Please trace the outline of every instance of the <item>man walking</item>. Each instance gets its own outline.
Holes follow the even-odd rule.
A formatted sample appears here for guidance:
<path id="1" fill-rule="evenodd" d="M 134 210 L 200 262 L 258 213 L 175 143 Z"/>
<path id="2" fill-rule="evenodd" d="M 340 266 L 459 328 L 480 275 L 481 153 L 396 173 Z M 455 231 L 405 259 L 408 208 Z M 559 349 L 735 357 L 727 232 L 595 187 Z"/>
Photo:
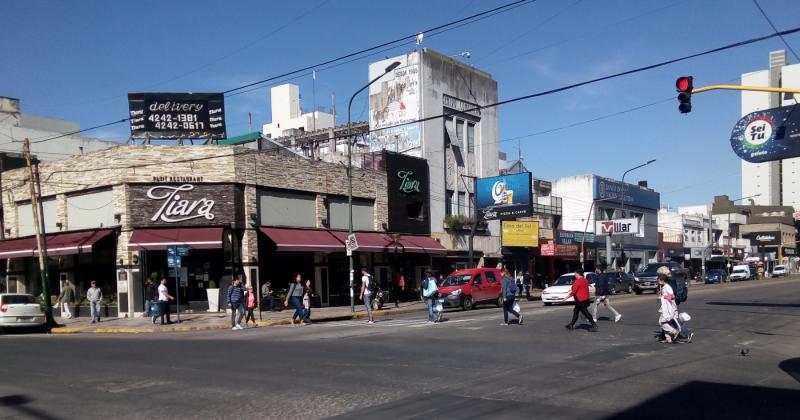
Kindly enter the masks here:
<path id="1" fill-rule="evenodd" d="M 612 307 L 610 300 L 611 290 L 608 278 L 609 276 L 604 273 L 606 265 L 602 264 L 595 269 L 598 276 L 595 294 L 596 296 L 594 304 L 592 306 L 592 318 L 595 323 L 597 322 L 597 310 L 600 303 L 603 303 L 607 309 L 611 311 L 614 315 L 614 322 L 619 322 L 622 315 Z"/>
<path id="2" fill-rule="evenodd" d="M 368 324 L 374 324 L 374 321 L 372 311 L 372 302 L 373 290 L 377 290 L 376 289 L 375 281 L 369 273 L 366 267 L 362 267 L 361 270 L 362 275 L 361 282 L 361 287 L 360 298 L 364 303 L 367 311 L 368 317 Z"/>
<path id="3" fill-rule="evenodd" d="M 102 291 L 96 287 L 96 281 L 91 281 L 91 286 L 87 291 L 86 297 L 90 304 L 90 311 L 92 323 L 100 323 L 100 304 L 103 298 Z"/>
<path id="4" fill-rule="evenodd" d="M 75 302 L 75 294 L 76 296 L 75 288 L 69 280 L 65 280 L 64 284 L 58 298 L 58 302 L 61 308 L 61 313 L 62 317 L 69 318 L 73 318 L 70 310 L 70 305 Z"/>
<path id="5" fill-rule="evenodd" d="M 438 292 L 438 288 L 434 274 L 431 270 L 426 270 L 426 277 L 422 283 L 422 295 L 428 309 L 428 319 L 427 323 L 433 323 L 437 321 L 437 315 L 435 309 L 436 302 L 435 302 Z"/>
<path id="6" fill-rule="evenodd" d="M 227 292 L 228 303 L 231 310 L 231 320 L 232 330 L 242 330 L 241 321 L 244 316 L 244 291 L 238 278 L 234 276 L 232 283 Z M 238 313 L 238 320 L 236 317 Z"/>
<path id="7" fill-rule="evenodd" d="M 169 301 L 175 299 L 168 292 L 167 283 L 167 279 L 163 278 L 160 283 L 157 289 L 158 297 L 158 304 L 160 315 L 160 321 L 161 325 L 165 325 L 165 316 L 166 318 L 166 323 L 171 324 L 169 304 Z M 152 316 L 152 323 L 155 324 L 156 322 L 157 316 Z"/>
<path id="8" fill-rule="evenodd" d="M 157 300 L 157 289 L 154 283 L 150 277 L 147 277 L 145 284 L 144 297 L 145 301 L 144 314 L 145 317 L 149 317 L 151 309 L 152 304 Z"/>
<path id="9" fill-rule="evenodd" d="M 525 271 L 525 272 L 523 276 L 523 286 L 525 289 L 526 297 L 529 301 L 531 297 L 530 294 L 532 286 L 532 278 L 529 272 L 530 271 Z"/>
<path id="10" fill-rule="evenodd" d="M 589 283 L 583 275 L 583 270 L 580 268 L 574 271 L 575 279 L 572 284 L 572 289 L 562 301 L 565 301 L 574 295 L 575 303 L 572 319 L 570 323 L 565 326 L 566 329 L 573 330 L 574 326 L 578 319 L 578 314 L 581 313 L 590 322 L 591 326 L 590 331 L 595 332 L 598 330 L 597 325 L 589 313 L 588 308 L 590 302 Z"/>
<path id="11" fill-rule="evenodd" d="M 503 303 L 504 321 L 501 325 L 509 325 L 508 320 L 508 314 L 510 313 L 516 316 L 518 320 L 518 325 L 523 325 L 523 316 L 518 312 L 514 310 L 514 305 L 517 289 L 515 281 L 511 277 L 506 267 L 501 270 L 502 277 L 501 286 L 501 292 L 503 296 Z"/>

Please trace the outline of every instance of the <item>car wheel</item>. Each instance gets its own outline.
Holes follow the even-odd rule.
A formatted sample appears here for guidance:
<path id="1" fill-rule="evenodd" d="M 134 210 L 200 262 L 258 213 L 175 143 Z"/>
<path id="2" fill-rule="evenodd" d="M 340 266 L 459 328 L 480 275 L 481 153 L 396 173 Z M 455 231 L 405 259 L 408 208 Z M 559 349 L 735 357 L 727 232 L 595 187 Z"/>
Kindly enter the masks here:
<path id="1" fill-rule="evenodd" d="M 549 302 L 544 302 L 544 306 L 550 306 L 553 304 Z"/>
<path id="2" fill-rule="evenodd" d="M 496 307 L 501 308 L 503 304 L 503 301 L 502 296 L 498 296 L 496 303 Z"/>
<path id="3" fill-rule="evenodd" d="M 471 296 L 465 296 L 462 301 L 462 308 L 465 312 L 473 308 L 474 304 L 473 305 L 473 300 Z"/>
<path id="4" fill-rule="evenodd" d="M 631 283 L 629 283 L 627 287 L 626 293 L 627 292 L 629 294 L 633 293 L 633 287 Z"/>

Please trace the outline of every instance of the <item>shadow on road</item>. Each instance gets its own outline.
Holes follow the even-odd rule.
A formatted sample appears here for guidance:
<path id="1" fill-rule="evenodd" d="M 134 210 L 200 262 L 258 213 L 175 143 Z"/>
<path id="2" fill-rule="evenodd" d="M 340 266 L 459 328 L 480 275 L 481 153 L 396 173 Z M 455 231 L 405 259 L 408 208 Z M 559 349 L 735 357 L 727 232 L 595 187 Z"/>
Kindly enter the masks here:
<path id="1" fill-rule="evenodd" d="M 23 416 L 43 420 L 56 420 L 60 417 L 53 416 L 30 406 L 33 401 L 30 397 L 23 395 L 8 395 L 0 397 L 0 408 L 4 408 L 10 410 L 14 410 Z"/>
<path id="2" fill-rule="evenodd" d="M 792 359 L 788 359 L 783 361 L 779 364 L 779 368 L 781 369 L 797 381 L 800 382 L 800 358 L 794 358 Z"/>
<path id="3" fill-rule="evenodd" d="M 800 304 L 780 304 L 772 303 L 750 302 L 718 302 L 715 301 L 711 302 L 706 302 L 706 304 L 711 305 L 733 306 L 752 307 L 758 307 L 781 308 L 800 308 Z"/>
<path id="4" fill-rule="evenodd" d="M 800 410 L 800 391 L 778 388 L 717 383 L 701 381 L 694 381 L 670 390 L 631 408 L 607 418 L 609 420 L 637 419 L 652 419 L 663 418 L 668 419 L 695 418 L 744 419 L 796 419 Z"/>

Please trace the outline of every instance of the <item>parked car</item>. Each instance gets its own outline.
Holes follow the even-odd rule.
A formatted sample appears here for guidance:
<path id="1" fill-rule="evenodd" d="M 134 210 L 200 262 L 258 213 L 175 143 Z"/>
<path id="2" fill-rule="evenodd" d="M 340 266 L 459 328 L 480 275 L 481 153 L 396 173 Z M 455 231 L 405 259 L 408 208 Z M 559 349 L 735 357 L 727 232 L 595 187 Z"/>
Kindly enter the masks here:
<path id="1" fill-rule="evenodd" d="M 549 306 L 553 304 L 568 303 L 574 303 L 574 297 L 570 297 L 567 301 L 563 302 L 562 301 L 570 291 L 575 278 L 574 273 L 569 273 L 561 276 L 550 286 L 543 290 L 541 298 L 545 306 Z M 596 273 L 586 273 L 585 276 L 589 282 L 590 300 L 594 298 L 595 294 L 595 284 L 598 278 Z"/>
<path id="2" fill-rule="evenodd" d="M 773 269 L 772 275 L 773 277 L 784 276 L 784 277 L 788 276 L 788 272 L 785 266 L 783 265 L 775 265 Z"/>
<path id="3" fill-rule="evenodd" d="M 622 272 L 607 272 L 602 274 L 607 278 L 610 289 L 612 293 L 618 293 L 622 292 L 633 293 L 634 287 L 634 279 L 630 274 Z"/>
<path id="4" fill-rule="evenodd" d="M 726 271 L 722 269 L 711 269 L 713 270 L 708 270 L 704 278 L 704 284 L 712 284 L 716 283 L 727 282 L 728 276 Z"/>
<path id="5" fill-rule="evenodd" d="M 732 281 L 739 281 L 750 280 L 755 278 L 754 272 L 749 265 L 737 265 L 733 267 L 733 269 L 729 279 Z"/>
<path id="6" fill-rule="evenodd" d="M 0 294 L 0 329 L 22 327 L 43 327 L 45 323 L 45 315 L 37 297 L 29 294 L 8 293 L 6 294 Z"/>
<path id="7" fill-rule="evenodd" d="M 464 310 L 471 310 L 478 304 L 487 303 L 502 307 L 501 285 L 502 275 L 498 269 L 490 268 L 463 269 L 451 273 L 439 286 L 440 299 L 443 299 L 443 306 L 447 308 L 460 307 Z"/>
<path id="8" fill-rule="evenodd" d="M 634 277 L 634 291 L 638 294 L 642 294 L 644 290 L 651 290 L 655 293 L 658 287 L 657 278 L 657 270 L 663 266 L 667 266 L 670 270 L 672 274 L 671 277 L 673 281 L 681 281 L 688 284 L 688 271 L 679 264 L 675 262 L 666 262 L 662 263 L 650 263 L 640 272 Z"/>

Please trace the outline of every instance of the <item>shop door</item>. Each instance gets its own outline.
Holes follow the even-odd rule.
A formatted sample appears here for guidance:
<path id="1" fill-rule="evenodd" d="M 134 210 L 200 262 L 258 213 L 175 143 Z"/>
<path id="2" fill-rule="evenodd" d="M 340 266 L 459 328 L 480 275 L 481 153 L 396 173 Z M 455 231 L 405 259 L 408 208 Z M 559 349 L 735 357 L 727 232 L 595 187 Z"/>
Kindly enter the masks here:
<path id="1" fill-rule="evenodd" d="M 375 276 L 377 281 L 380 286 L 381 290 L 388 290 L 388 285 L 391 278 L 391 273 L 392 271 L 390 266 L 375 266 Z"/>
<path id="2" fill-rule="evenodd" d="M 320 297 L 321 306 L 325 307 L 329 306 L 329 288 L 328 267 L 324 266 L 318 266 L 315 270 L 315 285 L 314 287 Z"/>

